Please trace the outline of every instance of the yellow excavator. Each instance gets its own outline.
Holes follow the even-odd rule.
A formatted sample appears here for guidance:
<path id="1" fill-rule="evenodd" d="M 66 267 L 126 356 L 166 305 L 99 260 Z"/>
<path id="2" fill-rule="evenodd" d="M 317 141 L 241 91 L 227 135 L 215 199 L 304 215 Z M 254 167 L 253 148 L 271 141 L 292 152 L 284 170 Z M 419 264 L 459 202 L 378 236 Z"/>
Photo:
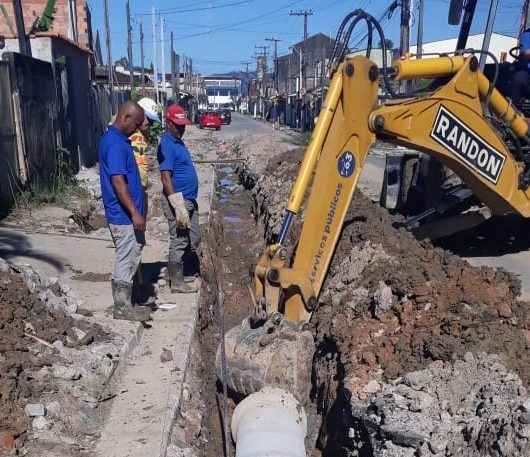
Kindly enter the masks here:
<path id="1" fill-rule="evenodd" d="M 267 247 L 259 259 L 253 274 L 252 301 L 255 309 L 249 319 L 227 332 L 217 353 L 216 366 L 225 394 L 229 388 L 245 398 L 234 410 L 231 425 L 238 455 L 282 455 L 305 456 L 304 440 L 307 432 L 307 420 L 302 404 L 306 401 L 311 382 L 313 336 L 303 327 L 318 305 L 318 297 L 336 247 L 350 203 L 368 154 L 377 139 L 422 152 L 441 162 L 456 173 L 475 195 L 495 214 L 515 213 L 530 218 L 530 148 L 529 127 L 525 118 L 496 87 L 498 71 L 494 71 L 491 80 L 482 73 L 478 57 L 488 50 L 460 50 L 448 55 L 428 56 L 418 59 L 408 56 L 396 61 L 391 68 L 387 66 L 384 34 L 380 24 L 362 9 L 349 13 L 340 26 L 330 65 L 331 80 L 327 94 L 289 199 L 283 223 L 276 243 Z M 368 47 L 366 56 L 347 56 L 347 47 L 352 31 L 360 21 L 368 26 Z M 420 93 L 396 94 L 396 86 L 404 81 L 433 79 L 436 83 Z M 287 242 L 294 219 L 304 210 L 301 232 L 292 256 Z M 382 49 L 382 69 L 369 59 L 373 33 L 378 34 Z M 386 95 L 380 97 L 381 85 Z"/>
<path id="2" fill-rule="evenodd" d="M 289 321 L 303 322 L 308 320 L 318 301 L 318 297 L 336 246 L 348 208 L 368 154 L 377 139 L 423 152 L 437 159 L 456 173 L 480 201 L 487 205 L 493 214 L 517 213 L 526 218 L 530 216 L 530 191 L 528 187 L 529 128 L 526 119 L 495 87 L 495 75 L 491 82 L 480 69 L 478 55 L 488 51 L 462 50 L 449 55 L 425 56 L 421 59 L 406 57 L 396 61 L 391 69 L 387 67 L 384 34 L 378 22 L 364 11 L 356 10 L 347 17 L 339 29 L 338 44 L 346 42 L 357 22 L 365 21 L 369 31 L 378 33 L 382 47 L 383 65 L 382 70 L 366 56 L 346 56 L 347 48 L 335 49 L 332 61 L 332 76 L 328 92 L 290 197 L 277 243 L 268 247 L 260 258 L 254 273 L 254 300 L 257 320 L 279 312 Z M 426 80 L 444 81 L 436 89 L 420 95 L 408 94 L 400 97 L 395 92 L 396 83 L 407 80 Z M 293 220 L 304 206 L 304 221 L 296 249 L 290 260 L 285 242 Z M 380 79 L 389 98 L 379 103 Z M 346 38 L 340 35 L 347 26 Z"/>

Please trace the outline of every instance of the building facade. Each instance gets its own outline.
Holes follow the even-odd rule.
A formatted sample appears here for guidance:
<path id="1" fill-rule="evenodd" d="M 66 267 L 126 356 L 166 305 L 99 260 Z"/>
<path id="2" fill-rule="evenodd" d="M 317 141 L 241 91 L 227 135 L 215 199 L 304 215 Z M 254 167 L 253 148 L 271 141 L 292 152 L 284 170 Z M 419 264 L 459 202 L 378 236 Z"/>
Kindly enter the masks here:
<path id="1" fill-rule="evenodd" d="M 242 86 L 241 79 L 231 77 L 213 76 L 205 76 L 203 79 L 209 106 L 212 106 L 218 108 L 223 107 L 234 106 L 241 96 Z"/>
<path id="2" fill-rule="evenodd" d="M 85 0 L 57 0 L 49 4 L 48 0 L 26 0 L 22 1 L 25 30 L 27 35 L 37 35 L 45 33 L 51 36 L 59 36 L 66 39 L 87 50 L 92 48 L 92 36 L 90 11 Z M 0 35 L 7 39 L 17 37 L 16 24 L 12 0 L 0 0 L 0 8 L 2 12 L 0 16 Z"/>
<path id="3" fill-rule="evenodd" d="M 290 54 L 278 57 L 278 90 L 279 94 L 288 95 L 297 94 L 302 88 L 304 92 L 317 90 L 325 83 L 326 71 L 334 44 L 335 40 L 328 36 L 322 33 L 318 33 L 309 37 L 305 43 L 302 41 L 294 45 Z"/>

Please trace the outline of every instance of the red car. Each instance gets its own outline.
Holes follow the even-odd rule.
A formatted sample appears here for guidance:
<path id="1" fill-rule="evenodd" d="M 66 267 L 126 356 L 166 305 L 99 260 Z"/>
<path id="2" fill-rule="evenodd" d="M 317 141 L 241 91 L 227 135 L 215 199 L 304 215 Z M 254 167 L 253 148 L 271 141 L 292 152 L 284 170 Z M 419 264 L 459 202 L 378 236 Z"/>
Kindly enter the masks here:
<path id="1" fill-rule="evenodd" d="M 199 129 L 208 128 L 213 128 L 216 130 L 220 130 L 222 121 L 220 116 L 218 112 L 212 111 L 207 111 L 202 113 L 199 119 Z"/>

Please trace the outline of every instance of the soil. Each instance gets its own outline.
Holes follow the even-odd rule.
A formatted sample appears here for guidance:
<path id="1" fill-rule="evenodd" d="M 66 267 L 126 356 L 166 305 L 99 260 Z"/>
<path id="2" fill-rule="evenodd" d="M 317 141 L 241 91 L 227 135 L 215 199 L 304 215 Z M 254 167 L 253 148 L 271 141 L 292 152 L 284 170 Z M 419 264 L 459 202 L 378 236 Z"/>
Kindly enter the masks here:
<path id="1" fill-rule="evenodd" d="M 378 369 L 384 370 L 384 378 L 388 380 L 425 367 L 433 361 L 460 358 L 467 352 L 501 353 L 508 368 L 515 370 L 528 387 L 530 380 L 530 357 L 528 351 L 530 322 L 527 303 L 516 300 L 521 290 L 519 281 L 507 272 L 486 267 L 476 268 L 447 251 L 433 247 L 430 242 L 419 242 L 408 232 L 392 227 L 392 219 L 386 211 L 376 206 L 361 194 L 357 193 L 349 210 L 344 230 L 326 281 L 321 306 L 312 320 L 318 340 L 322 341 L 332 337 L 336 344 L 352 392 L 358 392 L 370 379 L 377 378 Z M 362 251 L 374 246 L 381 247 L 386 255 L 368 264 L 356 279 L 347 267 L 354 250 Z M 391 309 L 378 315 L 375 311 L 378 290 L 385 285 L 391 289 Z M 339 290 L 340 300 L 335 298 Z"/>
<path id="2" fill-rule="evenodd" d="M 0 431 L 10 433 L 17 439 L 24 434 L 28 426 L 28 421 L 24 414 L 24 405 L 34 399 L 39 398 L 40 394 L 46 386 L 36 374 L 40 368 L 51 365 L 54 356 L 50 350 L 39 352 L 31 349 L 35 344 L 34 340 L 24 335 L 24 333 L 31 333 L 48 342 L 60 340 L 65 343 L 68 329 L 72 326 L 72 320 L 63 314 L 50 312 L 40 301 L 36 295 L 30 293 L 21 276 L 6 271 L 0 278 L 0 409 Z"/>

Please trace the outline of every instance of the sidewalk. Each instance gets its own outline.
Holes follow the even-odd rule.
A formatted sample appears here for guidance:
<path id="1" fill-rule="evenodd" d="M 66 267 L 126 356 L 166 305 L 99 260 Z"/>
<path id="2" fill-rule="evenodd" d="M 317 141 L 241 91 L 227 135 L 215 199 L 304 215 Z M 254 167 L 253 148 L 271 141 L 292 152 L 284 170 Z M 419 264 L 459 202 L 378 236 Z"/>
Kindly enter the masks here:
<path id="1" fill-rule="evenodd" d="M 159 289 L 157 302 L 177 305 L 173 309 L 155 312 L 149 328 L 144 328 L 141 324 L 114 320 L 109 311 L 112 305 L 110 282 L 114 261 L 114 248 L 104 229 L 98 230 L 97 236 L 49 233 L 36 227 L 23 229 L 0 227 L 0 253 L 12 263 L 28 264 L 50 277 L 57 277 L 74 290 L 82 301 L 82 307 L 93 315 L 89 319 L 98 323 L 112 334 L 124 340 L 111 386 L 105 387 L 114 398 L 102 417 L 104 424 L 92 455 L 106 457 L 147 456 L 164 455 L 171 424 L 179 405 L 189 360 L 190 347 L 197 317 L 199 294 L 171 295 L 165 286 L 160 273 L 166 262 L 167 244 L 167 222 L 154 207 L 146 235 L 147 243 L 143 253 L 144 273 Z M 198 165 L 200 188 L 199 203 L 201 224 L 207 223 L 214 183 L 213 168 L 209 165 Z M 216 142 L 206 141 L 207 134 L 191 127 L 185 137 L 192 153 L 198 152 L 196 159 L 211 160 L 217 157 Z M 50 220 L 62 213 L 61 209 L 49 207 L 48 211 Z M 160 190 L 160 184 L 155 178 L 150 193 L 154 197 Z"/>

